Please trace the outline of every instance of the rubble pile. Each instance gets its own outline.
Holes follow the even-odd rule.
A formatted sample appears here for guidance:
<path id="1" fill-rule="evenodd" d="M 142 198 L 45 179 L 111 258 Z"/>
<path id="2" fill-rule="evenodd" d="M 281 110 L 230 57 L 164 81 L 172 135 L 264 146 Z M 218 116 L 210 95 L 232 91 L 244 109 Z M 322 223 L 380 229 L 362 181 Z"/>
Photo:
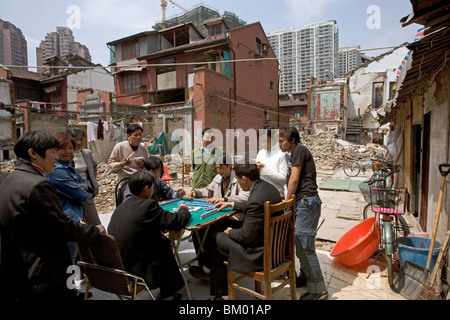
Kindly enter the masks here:
<path id="1" fill-rule="evenodd" d="M 345 161 L 349 159 L 353 159 L 358 161 L 367 162 L 375 158 L 384 158 L 386 151 L 384 148 L 377 144 L 372 144 L 362 145 L 346 141 L 335 137 L 335 134 L 331 133 L 322 133 L 315 135 L 303 135 L 301 138 L 301 143 L 307 147 L 313 155 L 315 162 L 317 168 L 324 171 L 331 170 L 337 170 L 342 168 Z"/>

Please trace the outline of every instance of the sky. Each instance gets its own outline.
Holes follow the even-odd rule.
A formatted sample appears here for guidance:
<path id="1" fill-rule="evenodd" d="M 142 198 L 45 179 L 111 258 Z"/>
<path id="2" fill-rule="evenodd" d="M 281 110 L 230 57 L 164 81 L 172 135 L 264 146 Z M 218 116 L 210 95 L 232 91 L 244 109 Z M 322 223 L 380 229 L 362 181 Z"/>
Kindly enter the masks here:
<path id="1" fill-rule="evenodd" d="M 309 23 L 330 20 L 336 20 L 339 30 L 339 47 L 358 45 L 369 56 L 377 56 L 405 42 L 412 42 L 417 31 L 422 26 L 415 24 L 402 28 L 399 20 L 413 11 L 409 0 L 262 0 L 174 0 L 176 5 L 168 1 L 166 12 L 167 19 L 180 14 L 201 4 L 216 10 L 223 16 L 224 11 L 232 12 L 248 23 L 260 22 L 266 34 L 279 30 L 303 27 Z M 71 27 L 76 41 L 88 47 L 92 57 L 92 62 L 107 66 L 110 62 L 110 52 L 106 45 L 108 42 L 145 31 L 153 30 L 152 26 L 162 20 L 161 0 L 38 0 L 2 0 L 0 4 L 0 19 L 10 22 L 20 29 L 26 38 L 28 49 L 28 66 L 36 66 L 36 49 L 47 33 L 56 32 L 56 26 Z M 370 50 L 377 48 L 388 48 L 380 50 Z"/>

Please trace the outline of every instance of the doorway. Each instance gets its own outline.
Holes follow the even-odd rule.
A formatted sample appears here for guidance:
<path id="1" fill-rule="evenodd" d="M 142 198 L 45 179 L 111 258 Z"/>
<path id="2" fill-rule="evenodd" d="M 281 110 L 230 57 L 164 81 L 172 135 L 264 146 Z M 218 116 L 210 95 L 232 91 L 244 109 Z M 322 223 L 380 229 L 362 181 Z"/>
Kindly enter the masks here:
<path id="1" fill-rule="evenodd" d="M 431 113 L 424 114 L 423 125 L 422 145 L 421 168 L 421 192 L 420 196 L 421 200 L 420 202 L 419 223 L 423 230 L 427 232 L 427 217 L 429 182 L 430 141 L 430 131 Z"/>

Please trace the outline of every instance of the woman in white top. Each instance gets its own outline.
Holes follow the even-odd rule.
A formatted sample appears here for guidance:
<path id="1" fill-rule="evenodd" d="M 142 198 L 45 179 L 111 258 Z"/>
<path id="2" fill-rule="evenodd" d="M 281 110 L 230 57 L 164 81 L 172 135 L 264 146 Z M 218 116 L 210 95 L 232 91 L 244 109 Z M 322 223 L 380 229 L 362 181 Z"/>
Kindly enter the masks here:
<path id="1" fill-rule="evenodd" d="M 282 198 L 284 199 L 287 170 L 289 159 L 288 153 L 281 151 L 278 144 L 277 130 L 273 126 L 265 124 L 259 129 L 259 143 L 260 149 L 256 158 L 256 163 L 260 171 L 261 180 L 262 179 L 274 185 L 279 191 Z"/>

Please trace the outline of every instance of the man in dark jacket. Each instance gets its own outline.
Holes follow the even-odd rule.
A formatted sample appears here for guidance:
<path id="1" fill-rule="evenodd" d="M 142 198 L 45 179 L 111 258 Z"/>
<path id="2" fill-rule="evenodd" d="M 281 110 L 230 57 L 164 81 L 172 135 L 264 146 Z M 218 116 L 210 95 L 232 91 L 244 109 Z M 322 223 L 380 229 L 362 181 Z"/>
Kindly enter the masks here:
<path id="1" fill-rule="evenodd" d="M 1 247 L 0 284 L 0 299 L 70 299 L 76 297 L 74 290 L 70 290 L 66 284 L 70 275 L 66 271 L 72 263 L 67 242 L 72 241 L 86 243 L 96 240 L 100 233 L 105 233 L 105 229 L 102 225 L 88 226 L 72 220 L 65 215 L 55 187 L 43 174 L 52 172 L 55 166 L 59 144 L 57 138 L 47 131 L 32 131 L 23 135 L 16 144 L 14 150 L 20 162 L 15 169 L 3 182 L 0 187 L 0 225 Z"/>
<path id="2" fill-rule="evenodd" d="M 258 271 L 263 269 L 264 237 L 264 202 L 269 201 L 273 204 L 282 202 L 280 194 L 276 187 L 269 183 L 260 179 L 259 171 L 256 164 L 236 164 L 234 169 L 238 182 L 244 191 L 250 191 L 247 202 L 221 202 L 216 205 L 217 208 L 233 207 L 237 211 L 244 212 L 245 216 L 241 227 L 236 229 L 228 228 L 223 232 L 218 233 L 216 237 L 217 249 L 213 254 L 213 258 L 211 259 L 210 292 L 217 299 L 221 299 L 222 296 L 227 295 L 227 267 L 223 262 L 228 260 L 228 268 L 240 273 Z"/>
<path id="3" fill-rule="evenodd" d="M 186 226 L 190 218 L 190 214 L 186 205 L 180 205 L 178 212 L 172 212 L 162 209 L 152 197 L 155 180 L 154 176 L 148 171 L 139 171 L 132 174 L 128 183 L 132 195 L 115 210 L 108 227 L 108 233 L 114 237 L 118 245 L 125 269 L 129 272 L 142 277 L 152 289 L 159 287 L 162 299 L 167 298 L 180 299 L 181 295 L 176 293 L 185 285 L 170 246 L 169 240 L 161 234 L 165 230 L 180 230 Z"/>

